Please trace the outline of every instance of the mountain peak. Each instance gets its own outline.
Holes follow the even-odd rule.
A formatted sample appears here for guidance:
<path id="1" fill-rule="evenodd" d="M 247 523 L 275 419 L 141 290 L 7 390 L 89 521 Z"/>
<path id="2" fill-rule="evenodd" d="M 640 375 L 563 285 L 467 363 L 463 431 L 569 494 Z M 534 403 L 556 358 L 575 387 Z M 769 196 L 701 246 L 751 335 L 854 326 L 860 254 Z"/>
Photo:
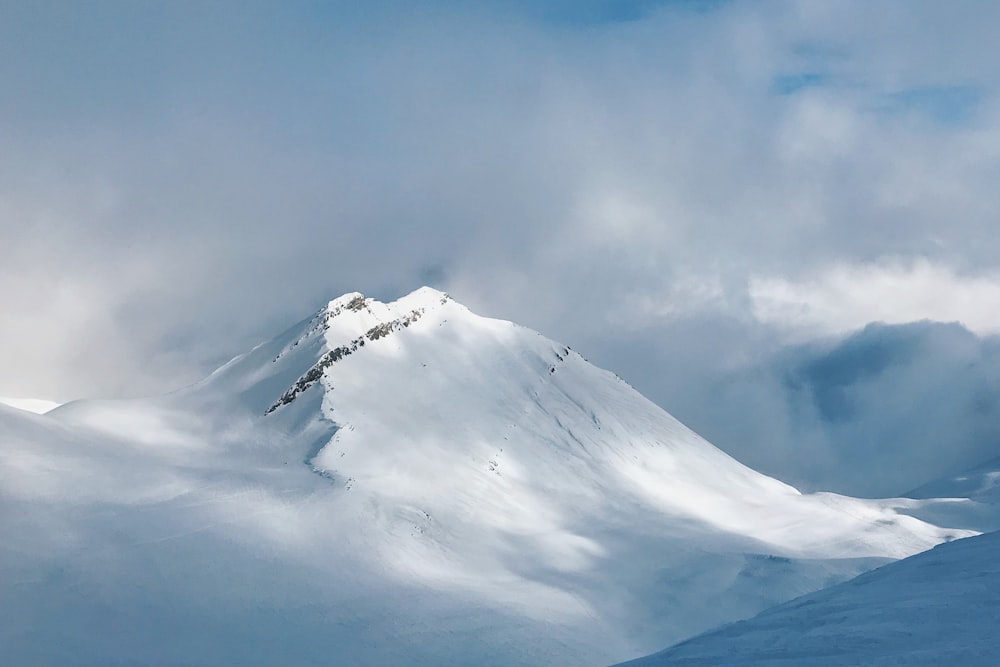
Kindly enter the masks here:
<path id="1" fill-rule="evenodd" d="M 329 317 L 334 317 L 346 311 L 351 312 L 361 312 L 367 310 L 373 314 L 386 309 L 392 310 L 426 308 L 444 304 L 452 298 L 446 293 L 427 286 L 423 286 L 406 295 L 388 303 L 382 302 L 358 292 L 349 292 L 330 301 L 324 310 Z"/>
<path id="2" fill-rule="evenodd" d="M 306 332 L 274 357 L 276 362 L 287 350 L 298 346 L 304 341 L 322 334 L 323 354 L 283 392 L 267 409 L 266 415 L 293 401 L 303 392 L 318 382 L 332 365 L 357 352 L 368 344 L 381 340 L 411 326 L 427 314 L 450 305 L 456 314 L 472 315 L 469 311 L 455 302 L 444 292 L 424 286 L 392 302 L 385 303 L 356 292 L 347 293 L 333 300 L 314 318 Z M 437 318 L 440 324 L 447 319 Z"/>
<path id="3" fill-rule="evenodd" d="M 304 327 L 305 334 L 287 345 L 280 382 L 268 382 L 268 403 L 260 409 L 294 431 L 321 422 L 333 429 L 306 459 L 339 489 L 393 496 L 416 479 L 435 479 L 434 495 L 418 500 L 431 506 L 442 488 L 451 487 L 447 495 L 479 508 L 485 497 L 502 499 L 518 488 L 526 493 L 584 501 L 602 495 L 601 487 L 621 484 L 621 496 L 749 539 L 787 557 L 901 557 L 944 539 L 946 534 L 887 508 L 858 505 L 842 513 L 838 507 L 853 501 L 803 496 L 793 488 L 745 467 L 679 423 L 613 374 L 595 367 L 567 347 L 514 323 L 476 315 L 438 290 L 424 287 L 387 304 L 355 292 L 343 295 Z M 821 535 L 787 527 L 807 525 L 821 514 L 829 524 Z M 509 509 L 498 509 L 498 521 L 509 521 Z M 830 533 L 851 534 L 851 538 L 835 539 L 830 547 Z M 861 513 L 863 538 L 855 535 Z"/>

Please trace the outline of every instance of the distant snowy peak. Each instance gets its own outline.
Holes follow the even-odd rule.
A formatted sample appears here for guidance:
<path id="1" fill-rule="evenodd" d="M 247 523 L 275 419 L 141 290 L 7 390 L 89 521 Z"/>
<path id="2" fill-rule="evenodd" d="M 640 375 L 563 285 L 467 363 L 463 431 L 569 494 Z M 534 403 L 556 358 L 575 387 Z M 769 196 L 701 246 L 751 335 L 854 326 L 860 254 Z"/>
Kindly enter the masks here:
<path id="1" fill-rule="evenodd" d="M 304 334 L 275 356 L 275 363 L 291 349 L 298 346 L 307 340 L 322 335 L 325 341 L 326 352 L 283 393 L 267 410 L 268 414 L 293 401 L 297 396 L 311 387 L 322 377 L 325 370 L 344 358 L 373 343 L 409 327 L 427 313 L 449 305 L 471 315 L 467 309 L 453 301 L 447 294 L 429 287 L 423 287 L 391 303 L 381 302 L 357 292 L 348 293 L 333 300 L 313 318 L 311 325 Z"/>
<path id="2" fill-rule="evenodd" d="M 966 498 L 994 504 L 1000 503 L 1000 458 L 995 458 L 958 475 L 934 481 L 924 485 L 906 494 L 907 497 L 923 499 L 940 498 Z"/>

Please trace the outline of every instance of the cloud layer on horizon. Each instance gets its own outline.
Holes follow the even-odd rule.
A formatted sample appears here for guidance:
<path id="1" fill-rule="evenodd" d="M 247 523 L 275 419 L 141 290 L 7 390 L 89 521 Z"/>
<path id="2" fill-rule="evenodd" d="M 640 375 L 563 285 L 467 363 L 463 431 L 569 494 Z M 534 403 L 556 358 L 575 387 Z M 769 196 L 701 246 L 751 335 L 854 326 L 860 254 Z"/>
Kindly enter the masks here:
<path id="1" fill-rule="evenodd" d="M 718 320 L 691 325 L 695 332 L 708 332 L 709 340 L 679 353 L 636 340 L 632 355 L 622 355 L 637 387 L 709 439 L 755 469 L 783 479 L 805 491 L 825 490 L 866 497 L 902 495 L 930 480 L 957 474 L 997 456 L 1000 446 L 1000 336 L 980 337 L 959 325 L 926 321 L 895 325 L 871 324 L 847 336 L 786 345 L 762 343 L 770 333 L 763 327 L 756 331 L 757 341 L 743 342 L 748 328 Z M 753 350 L 756 358 L 727 366 L 712 360 L 721 348 L 733 353 Z M 664 380 L 659 374 L 667 372 L 684 382 Z M 647 355 L 642 362 L 631 361 L 633 356 Z"/>

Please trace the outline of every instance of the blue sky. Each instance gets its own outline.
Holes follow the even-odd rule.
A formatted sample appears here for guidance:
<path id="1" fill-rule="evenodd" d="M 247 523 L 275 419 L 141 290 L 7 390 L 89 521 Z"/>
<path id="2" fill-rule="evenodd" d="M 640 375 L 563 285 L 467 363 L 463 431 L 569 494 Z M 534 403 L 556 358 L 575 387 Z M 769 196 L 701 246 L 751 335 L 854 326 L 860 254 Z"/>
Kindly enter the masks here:
<path id="1" fill-rule="evenodd" d="M 483 314 L 513 319 L 577 347 L 738 456 L 805 485 L 849 485 L 842 475 L 803 461 L 839 461 L 854 436 L 803 408 L 835 375 L 824 375 L 796 393 L 780 382 L 793 355 L 821 358 L 871 322 L 886 322 L 889 345 L 903 344 L 894 327 L 921 321 L 960 322 L 985 350 L 1000 326 L 990 313 L 1000 305 L 1000 238 L 996 230 L 1000 129 L 994 34 L 1000 10 L 991 3 L 830 1 L 676 2 L 318 3 L 0 3 L 0 273 L 7 324 L 0 332 L 0 394 L 67 398 L 154 392 L 189 382 L 347 290 L 391 298 L 429 281 Z M 922 355 L 903 364 L 927 382 L 948 370 L 974 415 L 982 379 L 953 354 L 953 339 L 931 328 Z M 857 428 L 882 433 L 884 451 L 897 452 L 892 429 L 879 427 L 876 393 L 851 389 Z M 971 425 L 945 467 L 976 456 L 992 436 Z M 943 400 L 934 421 L 942 424 L 966 409 Z M 782 390 L 752 393 L 759 376 Z"/>

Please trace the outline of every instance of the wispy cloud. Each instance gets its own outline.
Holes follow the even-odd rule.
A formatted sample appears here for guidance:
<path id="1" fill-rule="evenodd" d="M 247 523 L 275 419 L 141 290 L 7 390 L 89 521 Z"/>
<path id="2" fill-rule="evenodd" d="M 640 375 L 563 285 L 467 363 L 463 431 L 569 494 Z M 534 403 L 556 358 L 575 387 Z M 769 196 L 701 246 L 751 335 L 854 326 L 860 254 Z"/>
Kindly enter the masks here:
<path id="1" fill-rule="evenodd" d="M 783 328 L 797 338 L 847 333 L 873 322 L 898 324 L 925 319 L 959 323 L 980 334 L 1000 334 L 1000 273 L 994 272 L 984 275 L 960 275 L 948 266 L 921 260 L 909 262 L 889 260 L 868 264 L 841 264 L 825 268 L 814 278 L 800 282 L 792 282 L 782 278 L 754 278 L 750 280 L 749 291 L 755 317 L 760 321 Z"/>

